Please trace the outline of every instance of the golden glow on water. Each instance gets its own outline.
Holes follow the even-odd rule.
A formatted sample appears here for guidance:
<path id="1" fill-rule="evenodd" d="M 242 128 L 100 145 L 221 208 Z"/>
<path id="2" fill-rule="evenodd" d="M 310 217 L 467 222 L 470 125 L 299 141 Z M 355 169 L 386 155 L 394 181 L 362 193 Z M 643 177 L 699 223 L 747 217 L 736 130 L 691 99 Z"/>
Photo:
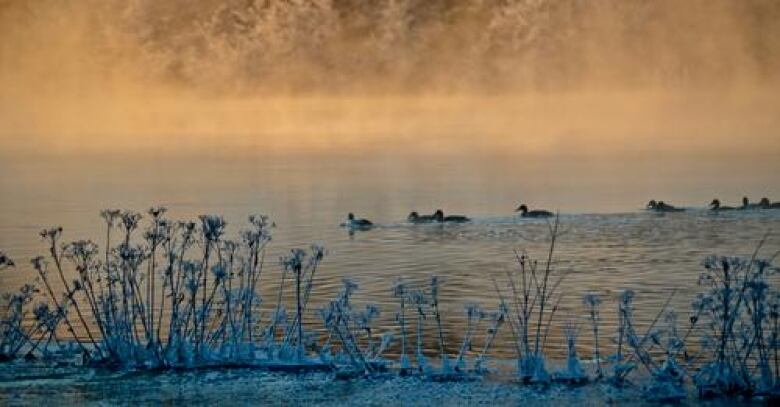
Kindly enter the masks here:
<path id="1" fill-rule="evenodd" d="M 622 155 L 684 154 L 693 158 L 702 155 L 780 155 L 780 96 L 763 93 L 701 93 L 694 94 L 654 93 L 608 93 L 542 94 L 513 97 L 422 96 L 418 97 L 317 97 L 207 100 L 194 98 L 140 97 L 114 99 L 89 96 L 76 100 L 55 98 L 41 100 L 33 106 L 7 106 L 3 111 L 10 119 L 3 121 L 0 145 L 3 151 L 59 153 L 145 151 L 155 149 L 170 153 L 246 154 L 251 151 L 289 153 L 299 152 L 444 155 L 470 153 L 549 157 L 575 155 L 607 157 Z"/>

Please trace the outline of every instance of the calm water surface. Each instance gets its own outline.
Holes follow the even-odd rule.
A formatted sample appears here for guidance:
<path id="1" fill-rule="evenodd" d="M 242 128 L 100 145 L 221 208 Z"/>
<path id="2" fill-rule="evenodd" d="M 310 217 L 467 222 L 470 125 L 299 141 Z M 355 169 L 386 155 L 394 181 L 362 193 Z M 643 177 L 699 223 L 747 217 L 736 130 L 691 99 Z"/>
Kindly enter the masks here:
<path id="1" fill-rule="evenodd" d="M 280 274 L 276 259 L 294 247 L 305 247 L 314 242 L 323 244 L 328 252 L 312 302 L 321 305 L 338 292 L 343 277 L 350 277 L 361 285 L 355 300 L 378 303 L 383 311 L 381 325 L 393 330 L 396 304 L 389 292 L 397 277 L 424 288 L 432 274 L 444 278 L 441 296 L 448 346 L 456 353 L 465 323 L 463 305 L 471 301 L 493 310 L 498 302 L 492 279 L 509 295 L 506 272 L 514 267 L 514 250 L 523 250 L 540 259 L 546 255 L 548 226 L 544 220 L 528 220 L 514 216 L 513 209 L 521 202 L 561 211 L 562 231 L 555 257 L 556 273 L 566 274 L 558 319 L 585 323 L 580 300 L 585 291 L 598 291 L 606 297 L 602 313 L 608 334 L 614 330 L 614 299 L 623 288 L 636 290 L 636 315 L 641 324 L 650 321 L 675 289 L 672 305 L 683 315 L 694 295 L 703 257 L 711 254 L 750 255 L 765 232 L 772 231 L 762 253 L 770 256 L 780 248 L 780 211 L 750 211 L 714 214 L 702 208 L 715 196 L 733 204 L 744 194 L 780 196 L 780 186 L 770 178 L 728 177 L 713 180 L 704 168 L 676 175 L 674 165 L 659 174 L 652 163 L 634 163 L 624 170 L 586 161 L 553 168 L 542 162 L 520 162 L 516 160 L 408 159 L 399 162 L 386 157 L 313 160 L 305 157 L 220 159 L 151 157 L 74 159 L 8 159 L 0 163 L 0 248 L 17 261 L 19 268 L 0 274 L 0 291 L 13 290 L 34 276 L 27 259 L 46 251 L 37 234 L 42 227 L 63 225 L 66 240 L 88 238 L 100 241 L 103 224 L 97 213 L 103 208 L 124 208 L 142 211 L 152 205 L 165 205 L 173 219 L 191 219 L 200 214 L 223 214 L 234 237 L 250 213 L 269 214 L 275 222 L 263 294 L 269 299 Z M 411 209 L 427 214 L 437 209 L 472 216 L 474 222 L 462 225 L 410 225 L 403 221 Z M 349 210 L 378 224 L 373 230 L 351 234 L 338 226 Z M 643 203 L 652 197 L 692 208 L 684 213 L 658 214 L 642 211 Z M 512 357 L 508 330 L 501 338 L 495 355 Z M 560 352 L 563 344 L 556 329 L 551 333 L 552 353 Z M 589 337 L 582 332 L 579 346 L 589 355 Z M 433 351 L 435 342 L 426 345 Z"/>

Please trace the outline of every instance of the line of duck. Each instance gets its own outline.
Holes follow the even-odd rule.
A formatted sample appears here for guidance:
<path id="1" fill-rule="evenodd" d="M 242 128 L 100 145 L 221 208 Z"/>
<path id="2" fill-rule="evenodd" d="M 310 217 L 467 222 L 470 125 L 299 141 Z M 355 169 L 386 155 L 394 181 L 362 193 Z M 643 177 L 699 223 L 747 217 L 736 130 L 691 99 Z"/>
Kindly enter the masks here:
<path id="1" fill-rule="evenodd" d="M 752 210 L 775 209 L 780 209 L 780 202 L 771 202 L 768 198 L 764 197 L 757 203 L 751 203 L 748 197 L 742 197 L 742 206 L 724 206 L 718 198 L 713 199 L 709 205 L 709 209 L 713 211 Z M 647 205 L 647 209 L 656 212 L 680 212 L 685 211 L 685 208 L 678 207 L 666 203 L 662 201 L 651 200 Z"/>
<path id="2" fill-rule="evenodd" d="M 411 212 L 407 219 L 409 223 L 419 224 L 430 223 L 442 223 L 446 222 L 453 223 L 463 223 L 468 222 L 472 219 L 462 215 L 449 215 L 445 216 L 443 210 L 439 209 L 430 215 L 419 215 L 419 213 L 415 211 Z"/>
<path id="3" fill-rule="evenodd" d="M 472 221 L 469 217 L 462 215 L 445 215 L 442 209 L 438 209 L 434 213 L 422 215 L 415 211 L 411 212 L 406 219 L 408 223 L 414 224 L 455 223 L 466 223 Z M 751 203 L 747 197 L 743 197 L 741 206 L 725 206 L 721 205 L 721 201 L 717 198 L 713 199 L 709 205 L 709 209 L 714 212 L 736 210 L 747 210 L 780 209 L 780 202 L 771 202 L 768 198 L 764 197 L 757 203 Z M 553 212 L 543 209 L 531 209 L 525 204 L 521 204 L 514 211 L 524 218 L 547 218 L 555 216 Z M 366 230 L 370 229 L 374 226 L 373 222 L 367 219 L 355 217 L 354 213 L 349 213 L 346 222 L 341 225 L 348 228 L 358 230 Z M 683 212 L 687 209 L 668 204 L 663 201 L 650 200 L 646 207 L 647 210 L 657 212 Z"/>
<path id="4" fill-rule="evenodd" d="M 411 212 L 407 218 L 407 222 L 412 224 L 455 223 L 466 223 L 472 221 L 469 217 L 462 215 L 445 215 L 443 210 L 439 209 L 429 215 L 421 215 L 416 211 Z M 363 230 L 371 229 L 374 225 L 372 221 L 362 218 L 358 218 L 352 213 L 348 213 L 347 221 L 341 225 L 350 229 Z M 554 216 L 553 212 L 547 210 L 539 209 L 529 210 L 528 205 L 522 204 L 514 211 L 520 213 L 520 216 L 526 218 L 546 218 Z"/>

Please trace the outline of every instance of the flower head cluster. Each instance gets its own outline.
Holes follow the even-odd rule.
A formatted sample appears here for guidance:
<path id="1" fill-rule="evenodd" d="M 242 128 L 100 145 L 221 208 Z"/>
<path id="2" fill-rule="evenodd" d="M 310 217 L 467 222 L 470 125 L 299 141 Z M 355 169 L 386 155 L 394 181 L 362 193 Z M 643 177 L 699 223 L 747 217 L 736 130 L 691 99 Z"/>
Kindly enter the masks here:
<path id="1" fill-rule="evenodd" d="M 141 218 L 141 214 L 134 212 L 130 211 L 126 211 L 121 214 L 121 219 L 122 225 L 127 233 L 129 233 L 136 229 Z"/>
<path id="2" fill-rule="evenodd" d="M 306 252 L 302 249 L 297 248 L 291 250 L 289 255 L 282 258 L 280 261 L 285 271 L 292 271 L 295 273 L 300 273 L 303 267 L 303 263 L 306 256 Z"/>
<path id="3" fill-rule="evenodd" d="M 120 260 L 131 269 L 138 269 L 143 262 L 147 256 L 146 250 L 140 246 L 135 246 L 131 244 L 127 244 L 123 243 L 116 249 L 118 253 Z"/>
<path id="4" fill-rule="evenodd" d="M 109 227 L 114 227 L 116 220 L 121 216 L 121 211 L 114 209 L 105 209 L 100 212 L 100 216 L 104 219 Z"/>
<path id="5" fill-rule="evenodd" d="M 198 218 L 201 220 L 201 226 L 203 235 L 206 240 L 213 242 L 218 240 L 224 233 L 226 225 L 225 219 L 220 216 L 212 215 L 202 215 Z"/>
<path id="6" fill-rule="evenodd" d="M 151 207 L 148 211 L 149 215 L 151 215 L 153 219 L 159 219 L 167 210 L 168 209 L 162 206 L 158 206 L 156 207 Z"/>
<path id="7" fill-rule="evenodd" d="M 63 228 L 58 226 L 53 228 L 43 229 L 39 234 L 43 240 L 47 240 L 50 242 L 56 242 L 62 234 Z"/>
<path id="8" fill-rule="evenodd" d="M 167 241 L 171 238 L 175 224 L 168 220 L 163 218 L 159 216 L 154 217 L 152 225 L 148 228 L 144 234 L 144 237 L 152 248 L 157 247 L 158 245 Z"/>
<path id="9" fill-rule="evenodd" d="M 271 241 L 271 234 L 269 229 L 275 226 L 266 215 L 252 215 L 248 217 L 251 227 L 250 229 L 242 231 L 241 236 L 243 240 L 250 248 L 258 248 Z"/>
<path id="10" fill-rule="evenodd" d="M 31 263 L 33 267 L 39 274 L 44 275 L 46 274 L 48 268 L 48 264 L 44 258 L 43 256 L 37 256 L 31 259 Z"/>
<path id="11" fill-rule="evenodd" d="M 78 240 L 65 245 L 64 251 L 63 253 L 66 258 L 69 258 L 78 263 L 88 263 L 92 258 L 98 254 L 98 246 L 94 242 L 87 240 Z"/>

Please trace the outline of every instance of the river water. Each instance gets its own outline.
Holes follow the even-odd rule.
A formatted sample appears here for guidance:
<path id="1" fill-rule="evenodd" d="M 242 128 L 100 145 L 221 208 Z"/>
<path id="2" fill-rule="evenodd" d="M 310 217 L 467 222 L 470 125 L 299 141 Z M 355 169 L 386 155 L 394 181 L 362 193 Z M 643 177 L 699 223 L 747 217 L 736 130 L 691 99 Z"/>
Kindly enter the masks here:
<path id="1" fill-rule="evenodd" d="M 673 292 L 671 304 L 684 317 L 696 292 L 703 257 L 713 254 L 750 256 L 764 235 L 770 233 L 761 253 L 769 257 L 780 249 L 780 209 L 713 213 L 705 207 L 714 196 L 734 206 L 747 193 L 754 201 L 765 195 L 780 197 L 780 183 L 766 173 L 753 178 L 748 170 L 712 178 L 713 165 L 689 166 L 681 158 L 659 169 L 654 162 L 625 158 L 606 162 L 588 159 L 564 160 L 559 167 L 543 159 L 436 157 L 319 157 L 245 155 L 237 158 L 142 155 L 71 157 L 17 157 L 0 160 L 0 248 L 19 265 L 0 274 L 0 291 L 8 292 L 35 277 L 27 259 L 46 251 L 38 236 L 40 228 L 63 225 L 65 241 L 88 238 L 99 242 L 104 233 L 99 211 L 104 208 L 126 208 L 142 212 L 153 204 L 166 206 L 172 219 L 194 219 L 200 214 L 221 214 L 228 221 L 228 235 L 236 236 L 250 213 L 268 214 L 275 222 L 261 294 L 271 299 L 280 274 L 277 258 L 292 248 L 319 242 L 328 250 L 311 301 L 317 307 L 338 293 L 345 276 L 360 284 L 354 301 L 379 304 L 381 310 L 380 329 L 397 330 L 394 318 L 397 306 L 391 294 L 392 283 L 401 277 L 413 287 L 425 288 L 432 274 L 443 280 L 440 297 L 448 350 L 456 354 L 465 326 L 464 304 L 477 303 L 489 311 L 498 305 L 494 278 L 505 296 L 510 294 L 506 273 L 515 267 L 515 249 L 542 260 L 548 252 L 548 223 L 544 220 L 523 219 L 513 212 L 519 203 L 560 212 L 561 234 L 555 250 L 554 275 L 564 275 L 557 327 L 567 320 L 585 325 L 581 294 L 594 290 L 604 296 L 603 329 L 609 337 L 614 331 L 615 298 L 625 288 L 636 292 L 636 316 L 639 326 L 646 326 Z M 460 225 L 411 225 L 404 221 L 411 210 L 429 214 L 439 207 L 448 213 L 469 215 L 473 222 Z M 377 224 L 372 230 L 350 233 L 339 225 L 350 211 Z M 689 208 L 686 212 L 662 214 L 642 210 L 651 197 Z M 498 359 L 513 358 L 510 334 L 502 332 L 492 355 Z M 552 328 L 549 353 L 560 357 L 564 346 L 559 329 Z M 581 328 L 579 346 L 586 357 L 590 353 L 591 337 Z M 66 374 L 45 379 L 63 385 L 59 380 L 77 380 Z M 428 352 L 436 352 L 435 334 L 425 343 Z"/>

